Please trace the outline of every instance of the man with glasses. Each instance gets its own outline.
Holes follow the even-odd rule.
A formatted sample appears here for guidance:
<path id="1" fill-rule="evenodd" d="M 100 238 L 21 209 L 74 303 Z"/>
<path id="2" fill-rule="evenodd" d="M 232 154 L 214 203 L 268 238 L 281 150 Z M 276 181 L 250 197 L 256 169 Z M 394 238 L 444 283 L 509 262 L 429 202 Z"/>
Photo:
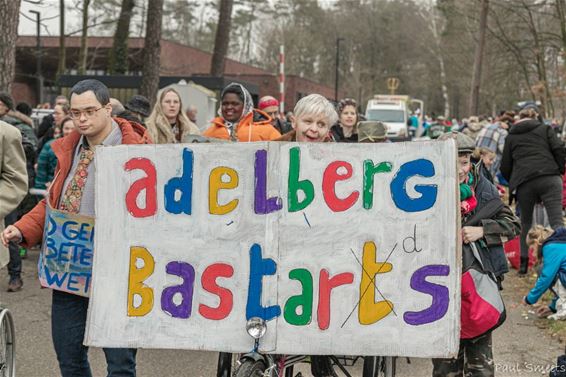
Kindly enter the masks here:
<path id="1" fill-rule="evenodd" d="M 144 144 L 149 142 L 146 130 L 140 125 L 118 118 L 112 118 L 109 92 L 107 86 L 96 80 L 85 80 L 76 84 L 70 91 L 70 114 L 75 124 L 75 131 L 65 137 L 53 142 L 52 148 L 57 158 L 58 163 L 47 199 L 42 200 L 33 210 L 12 226 L 7 227 L 1 236 L 4 245 L 11 241 L 18 242 L 27 247 L 41 243 L 46 219 L 55 215 L 78 221 L 87 218 L 94 218 L 95 183 L 94 178 L 95 167 L 94 156 L 96 146 L 113 146 L 123 144 Z M 87 356 L 88 348 L 82 344 L 84 336 L 89 298 L 74 294 L 49 286 L 53 289 L 51 322 L 53 341 L 62 376 L 92 376 Z M 135 376 L 135 349 L 104 348 L 104 352 L 108 366 L 108 376 Z M 51 254 L 53 245 L 49 245 Z M 66 257 L 72 257 L 70 251 Z M 44 252 L 47 246 L 43 245 Z"/>

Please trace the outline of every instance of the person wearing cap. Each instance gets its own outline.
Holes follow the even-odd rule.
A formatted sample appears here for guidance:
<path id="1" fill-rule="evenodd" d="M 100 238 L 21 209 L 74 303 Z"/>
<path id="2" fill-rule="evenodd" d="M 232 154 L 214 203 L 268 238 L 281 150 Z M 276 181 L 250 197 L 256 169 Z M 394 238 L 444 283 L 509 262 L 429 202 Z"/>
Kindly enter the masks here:
<path id="1" fill-rule="evenodd" d="M 210 127 L 204 131 L 203 136 L 241 142 L 268 141 L 275 140 L 281 136 L 280 132 L 271 125 L 271 117 L 264 112 L 258 109 L 254 109 L 253 101 L 250 93 L 243 85 L 236 83 L 231 83 L 222 90 L 221 97 L 221 105 L 218 111 L 218 117 L 214 118 Z"/>
<path id="2" fill-rule="evenodd" d="M 282 119 L 281 114 L 279 110 L 279 101 L 275 98 L 271 96 L 263 96 L 259 101 L 258 105 L 258 109 L 264 112 L 272 119 L 271 123 L 274 128 L 282 134 L 284 134 L 292 130 L 291 124 Z"/>
<path id="3" fill-rule="evenodd" d="M 357 124 L 358 132 L 358 143 L 376 143 L 391 142 L 386 138 L 387 130 L 387 126 L 383 123 L 379 121 L 362 121 Z"/>
<path id="4" fill-rule="evenodd" d="M 200 135 L 201 132 L 197 126 L 187 118 L 186 114 L 182 111 L 183 107 L 182 101 L 179 93 L 173 88 L 169 87 L 162 90 L 152 112 L 146 120 L 146 125 L 151 137 L 155 144 L 161 144 L 178 143 L 183 142 L 183 139 L 189 135 Z"/>
<path id="5" fill-rule="evenodd" d="M 472 252 L 470 244 L 474 242 L 478 249 L 485 269 L 496 277 L 500 289 L 503 276 L 508 270 L 507 262 L 503 249 L 503 242 L 514 237 L 521 231 L 519 221 L 510 208 L 501 201 L 497 188 L 478 172 L 478 167 L 472 164 L 471 155 L 475 148 L 474 140 L 459 132 L 454 131 L 440 136 L 438 140 L 442 141 L 455 139 L 458 151 L 457 160 L 460 201 L 461 225 L 473 217 L 474 223 L 482 225 L 476 226 L 461 226 L 462 248 L 462 256 Z M 492 331 L 490 330 L 484 334 L 472 339 L 460 339 L 459 351 L 457 357 L 452 359 L 433 359 L 433 377 L 474 375 L 472 376 L 494 376 L 494 367 L 492 347 Z"/>
<path id="6" fill-rule="evenodd" d="M 355 100 L 350 98 L 346 98 L 341 100 L 338 104 L 337 111 L 339 118 L 338 122 L 331 127 L 331 137 L 337 142 L 353 143 L 358 142 L 357 128 L 356 126 L 358 122 L 357 104 Z"/>
<path id="7" fill-rule="evenodd" d="M 134 95 L 128 100 L 124 106 L 126 110 L 130 112 L 134 116 L 138 119 L 139 123 L 143 125 L 145 120 L 150 114 L 150 104 L 149 100 L 145 97 L 141 95 Z"/>
<path id="8" fill-rule="evenodd" d="M 528 249 L 526 239 L 533 222 L 533 211 L 535 204 L 542 202 L 546 210 L 551 227 L 555 230 L 563 225 L 562 208 L 562 176 L 565 171 L 566 154 L 563 143 L 550 126 L 541 122 L 538 107 L 533 102 L 525 103 L 519 113 L 520 118 L 511 128 L 505 141 L 500 170 L 503 176 L 509 183 L 509 189 L 516 192 L 517 203 L 520 210 L 522 229 L 520 240 L 521 250 L 521 260 L 519 274 L 524 276 L 527 272 L 529 260 Z"/>

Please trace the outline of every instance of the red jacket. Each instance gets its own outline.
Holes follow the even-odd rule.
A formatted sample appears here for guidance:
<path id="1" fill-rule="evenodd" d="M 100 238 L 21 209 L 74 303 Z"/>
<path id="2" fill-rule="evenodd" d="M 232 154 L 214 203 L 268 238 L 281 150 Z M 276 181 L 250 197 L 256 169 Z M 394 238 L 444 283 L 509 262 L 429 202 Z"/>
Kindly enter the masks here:
<path id="1" fill-rule="evenodd" d="M 73 160 L 73 154 L 81 136 L 77 131 L 74 131 L 66 137 L 55 140 L 51 145 L 54 152 L 57 158 L 57 165 L 49 192 L 49 202 L 55 209 L 62 193 L 64 183 L 71 169 Z M 46 199 L 43 199 L 27 214 L 14 224 L 21 231 L 23 238 L 22 246 L 27 247 L 33 246 L 42 242 L 46 208 Z M 120 128 L 122 135 L 122 144 L 146 144 L 151 143 L 146 129 L 142 125 L 119 118 L 114 118 Z"/>

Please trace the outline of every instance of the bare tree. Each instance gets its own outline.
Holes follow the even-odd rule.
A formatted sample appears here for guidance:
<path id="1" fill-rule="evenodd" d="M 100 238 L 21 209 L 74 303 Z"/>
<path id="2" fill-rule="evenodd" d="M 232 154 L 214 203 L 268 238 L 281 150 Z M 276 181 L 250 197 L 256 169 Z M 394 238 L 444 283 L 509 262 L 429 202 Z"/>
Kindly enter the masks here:
<path id="1" fill-rule="evenodd" d="M 65 36 L 65 0 L 60 0 L 60 22 L 59 51 L 59 60 L 57 76 L 63 75 L 66 70 L 66 59 Z"/>
<path id="2" fill-rule="evenodd" d="M 556 0 L 556 7 L 557 13 L 559 20 L 561 33 L 562 45 L 562 49 L 564 54 L 566 54 L 566 0 Z M 566 64 L 566 59 L 564 62 L 565 66 Z"/>
<path id="3" fill-rule="evenodd" d="M 443 114 L 447 119 L 450 114 L 450 101 L 447 80 L 445 61 L 443 54 L 442 37 L 442 31 L 440 25 L 438 25 L 439 21 L 439 14 L 433 1 L 426 2 L 425 8 L 428 15 L 422 15 L 430 21 L 429 26 L 433 39 L 434 47 L 433 46 L 434 53 L 438 61 L 440 73 L 440 81 L 444 103 L 444 109 Z"/>
<path id="4" fill-rule="evenodd" d="M 481 0 L 480 20 L 478 34 L 478 40 L 475 53 L 470 99 L 469 106 L 469 115 L 477 115 L 479 112 L 479 98 L 481 81 L 482 65 L 484 55 L 488 15 L 489 11 L 489 0 Z"/>
<path id="5" fill-rule="evenodd" d="M 0 17 L 0 91 L 10 91 L 14 80 L 15 70 L 15 59 L 17 32 L 19 17 L 20 0 L 0 0 L 0 9 L 2 9 L 2 17 Z"/>
<path id="6" fill-rule="evenodd" d="M 128 68 L 128 44 L 130 23 L 135 5 L 135 0 L 122 0 L 121 9 L 114 37 L 112 50 L 110 51 L 109 64 L 109 68 L 108 70 L 110 74 L 120 73 L 122 74 L 126 72 Z"/>
<path id="7" fill-rule="evenodd" d="M 153 0 L 149 1 L 147 13 L 147 25 L 145 38 L 143 64 L 143 68 L 142 72 L 143 76 L 140 89 L 140 93 L 148 98 L 152 104 L 155 102 L 159 84 L 160 62 L 160 45 L 162 26 L 162 16 L 163 0 Z"/>
<path id="8" fill-rule="evenodd" d="M 210 72 L 211 76 L 222 76 L 224 72 L 225 60 L 228 50 L 230 37 L 231 19 L 233 4 L 233 0 L 220 0 L 220 9 L 216 33 L 214 49 L 211 65 L 211 70 Z"/>
<path id="9" fill-rule="evenodd" d="M 88 12 L 90 4 L 90 0 L 83 0 L 82 19 L 82 28 L 81 41 L 79 53 L 79 64 L 78 73 L 82 75 L 86 74 L 87 57 L 88 47 L 87 43 L 88 31 Z"/>

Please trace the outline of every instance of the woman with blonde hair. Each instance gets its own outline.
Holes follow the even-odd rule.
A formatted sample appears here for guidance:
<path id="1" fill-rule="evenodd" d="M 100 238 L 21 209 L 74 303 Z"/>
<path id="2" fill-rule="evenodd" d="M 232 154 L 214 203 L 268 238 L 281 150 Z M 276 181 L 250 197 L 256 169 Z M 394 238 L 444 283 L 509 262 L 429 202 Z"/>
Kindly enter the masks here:
<path id="1" fill-rule="evenodd" d="M 196 125 L 189 120 L 182 108 L 182 102 L 179 94 L 174 88 L 166 88 L 161 93 L 156 103 L 152 112 L 146 122 L 148 130 L 152 139 L 155 144 L 163 144 L 183 142 L 184 138 L 189 135 L 200 135 L 200 131 Z"/>

